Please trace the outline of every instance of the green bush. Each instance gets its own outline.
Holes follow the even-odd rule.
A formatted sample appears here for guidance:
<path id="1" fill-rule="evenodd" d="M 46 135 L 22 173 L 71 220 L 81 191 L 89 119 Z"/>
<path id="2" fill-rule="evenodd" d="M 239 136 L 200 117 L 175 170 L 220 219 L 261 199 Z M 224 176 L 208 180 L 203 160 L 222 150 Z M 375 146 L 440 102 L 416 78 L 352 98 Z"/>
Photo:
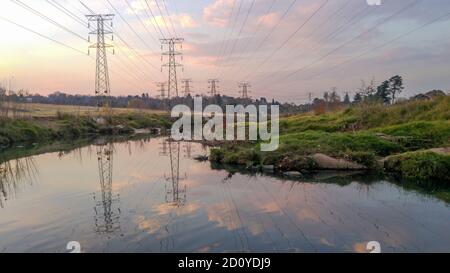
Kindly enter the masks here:
<path id="1" fill-rule="evenodd" d="M 385 161 L 384 168 L 385 166 L 386 171 L 394 173 L 407 180 L 414 180 L 420 183 L 425 183 L 433 180 L 436 182 L 450 186 L 450 155 L 443 155 L 432 152 L 410 152 L 400 155 L 391 157 Z"/>

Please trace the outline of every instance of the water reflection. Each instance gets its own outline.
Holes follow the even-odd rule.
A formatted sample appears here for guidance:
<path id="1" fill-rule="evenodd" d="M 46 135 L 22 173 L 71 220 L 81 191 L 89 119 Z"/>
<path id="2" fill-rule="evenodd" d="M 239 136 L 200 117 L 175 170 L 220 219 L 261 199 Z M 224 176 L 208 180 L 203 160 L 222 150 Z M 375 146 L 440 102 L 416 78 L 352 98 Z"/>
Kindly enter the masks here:
<path id="1" fill-rule="evenodd" d="M 120 230 L 120 194 L 113 194 L 113 164 L 114 148 L 113 143 L 100 143 L 96 145 L 97 153 L 98 168 L 100 188 L 100 193 L 93 195 L 95 203 L 94 209 L 95 229 L 97 233 L 112 233 Z"/>
<path id="2" fill-rule="evenodd" d="M 208 152 L 201 144 L 178 142 L 164 138 L 114 142 L 107 140 L 69 152 L 57 151 L 0 164 L 0 198 L 2 207 L 0 221 L 0 252 L 30 251 L 43 252 L 65 251 L 65 244 L 71 240 L 81 241 L 85 252 L 318 252 L 366 252 L 365 243 L 373 240 L 380 241 L 384 252 L 449 251 L 450 237 L 446 236 L 450 228 L 449 205 L 436 197 L 435 193 L 424 192 L 387 182 L 385 178 L 365 173 L 320 172 L 297 179 L 253 172 L 228 166 L 211 166 L 209 162 L 199 162 L 193 159 Z M 19 188 L 21 194 L 5 207 L 5 200 L 15 196 Z M 24 187 L 32 183 L 34 187 Z"/>
<path id="3" fill-rule="evenodd" d="M 26 157 L 28 158 L 17 159 L 3 162 L 2 163 L 0 159 L 0 208 L 4 208 L 8 200 L 16 196 L 20 188 L 24 182 L 32 185 L 36 178 L 38 172 L 36 166 L 34 162 L 33 157 Z"/>

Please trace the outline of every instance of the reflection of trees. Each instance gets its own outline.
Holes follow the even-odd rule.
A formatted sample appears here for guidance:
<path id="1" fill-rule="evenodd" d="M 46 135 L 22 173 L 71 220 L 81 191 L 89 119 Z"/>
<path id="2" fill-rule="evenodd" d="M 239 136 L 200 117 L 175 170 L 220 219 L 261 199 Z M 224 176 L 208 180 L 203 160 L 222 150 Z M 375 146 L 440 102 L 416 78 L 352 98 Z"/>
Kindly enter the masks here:
<path id="1" fill-rule="evenodd" d="M 113 169 L 113 143 L 109 143 L 105 144 L 101 144 L 97 146 L 97 153 L 99 177 L 100 186 L 101 190 L 100 195 L 100 199 L 97 195 L 93 195 L 96 202 L 94 209 L 95 213 L 95 228 L 97 233 L 111 233 L 120 229 L 120 202 L 119 195 L 114 195 L 112 187 Z"/>
<path id="2" fill-rule="evenodd" d="M 16 195 L 21 184 L 26 181 L 31 185 L 35 179 L 37 173 L 37 169 L 34 162 L 32 157 L 27 157 L 25 158 L 17 159 L 4 162 L 0 163 L 0 207 L 3 208 L 7 200 L 15 196 Z"/>

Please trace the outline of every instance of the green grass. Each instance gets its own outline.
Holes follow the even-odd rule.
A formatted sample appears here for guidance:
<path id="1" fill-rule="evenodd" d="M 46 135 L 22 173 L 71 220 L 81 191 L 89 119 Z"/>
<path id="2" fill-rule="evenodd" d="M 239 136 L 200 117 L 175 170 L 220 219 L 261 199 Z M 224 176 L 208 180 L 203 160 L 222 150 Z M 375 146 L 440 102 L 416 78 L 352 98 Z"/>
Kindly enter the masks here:
<path id="1" fill-rule="evenodd" d="M 411 152 L 391 157 L 387 160 L 385 162 L 384 166 L 386 171 L 393 173 L 403 179 L 409 180 L 413 180 L 426 185 L 430 183 L 438 183 L 441 185 L 450 186 L 450 155 L 443 155 L 431 152 L 424 152 L 420 151 L 418 152 Z"/>
<path id="2" fill-rule="evenodd" d="M 59 114 L 51 118 L 25 119 L 16 119 L 6 118 L 0 119 L 0 147 L 7 147 L 18 144 L 28 144 L 38 142 L 44 142 L 53 140 L 74 139 L 97 135 L 112 135 L 129 134 L 135 131 L 133 129 L 153 128 L 157 127 L 164 128 L 168 128 L 170 124 L 170 118 L 165 115 L 128 112 L 130 113 L 121 113 L 113 115 L 109 120 L 107 125 L 100 125 L 92 118 L 88 116 L 77 116 L 65 113 Z"/>
<path id="3" fill-rule="evenodd" d="M 316 115 L 311 113 L 285 117 L 280 120 L 280 147 L 274 152 L 260 152 L 259 143 L 250 142 L 233 144 L 224 144 L 221 148 L 212 152 L 211 161 L 226 164 L 247 165 L 274 165 L 287 170 L 315 169 L 314 164 L 309 160 L 309 156 L 315 153 L 324 153 L 334 157 L 347 159 L 361 164 L 371 169 L 379 169 L 378 160 L 384 157 L 430 148 L 450 146 L 450 97 L 446 96 L 427 101 L 410 101 L 390 106 L 378 104 L 367 104 L 354 107 L 339 112 Z M 400 173 L 402 178 L 411 179 L 415 177 L 420 181 L 438 179 L 439 175 L 434 174 L 438 171 L 447 173 L 449 169 L 442 158 L 429 156 L 425 157 L 420 156 L 418 162 L 407 156 L 400 157 L 399 161 L 405 160 L 405 164 L 399 169 L 390 169 Z"/>

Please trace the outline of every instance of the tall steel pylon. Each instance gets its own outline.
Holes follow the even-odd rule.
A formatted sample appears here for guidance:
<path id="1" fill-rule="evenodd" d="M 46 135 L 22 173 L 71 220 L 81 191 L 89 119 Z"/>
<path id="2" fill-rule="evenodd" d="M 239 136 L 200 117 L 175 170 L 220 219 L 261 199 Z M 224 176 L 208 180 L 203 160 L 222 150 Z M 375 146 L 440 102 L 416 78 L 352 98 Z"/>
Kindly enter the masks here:
<path id="1" fill-rule="evenodd" d="M 219 94 L 218 90 L 219 86 L 218 87 L 219 80 L 217 79 L 210 79 L 208 80 L 209 88 L 209 93 L 211 96 L 215 96 Z"/>
<path id="2" fill-rule="evenodd" d="M 184 96 L 192 95 L 191 94 L 191 90 L 192 84 L 191 86 L 192 80 L 190 79 L 182 79 L 183 87 Z"/>
<path id="3" fill-rule="evenodd" d="M 168 62 L 162 65 L 162 67 L 168 67 L 168 91 L 167 95 L 169 99 L 174 96 L 177 97 L 179 96 L 178 90 L 177 67 L 183 67 L 182 64 L 178 63 L 176 57 L 180 55 L 182 60 L 182 53 L 176 50 L 178 44 L 182 50 L 182 44 L 185 40 L 182 38 L 170 38 L 168 39 L 161 39 L 161 50 L 164 50 L 165 45 L 167 47 L 167 51 L 163 51 L 163 52 L 161 57 L 162 61 L 164 56 L 168 56 Z"/>
<path id="4" fill-rule="evenodd" d="M 113 40 L 113 33 L 109 30 L 105 30 L 105 23 L 110 23 L 111 28 L 113 25 L 112 21 L 115 16 L 112 14 L 97 14 L 93 15 L 86 15 L 90 27 L 91 22 L 94 22 L 97 28 L 89 33 L 89 42 L 90 40 L 90 35 L 96 35 L 96 42 L 89 46 L 89 49 L 94 48 L 96 49 L 96 69 L 95 90 L 95 94 L 97 97 L 97 104 L 99 108 L 103 107 L 109 114 L 111 105 L 110 98 L 111 93 L 107 57 L 107 48 L 111 48 L 114 46 L 109 44 L 105 43 L 105 35 L 112 35 L 111 40 Z"/>
<path id="5" fill-rule="evenodd" d="M 186 184 L 184 187 L 180 187 L 180 181 L 186 179 L 186 174 L 184 177 L 180 177 L 180 171 L 179 167 L 180 159 L 180 142 L 169 139 L 163 141 L 162 151 L 160 154 L 163 156 L 169 156 L 170 162 L 170 176 L 165 178 L 168 183 L 169 181 L 169 186 L 166 185 L 166 201 L 167 203 L 176 207 L 181 207 L 185 205 L 186 201 Z"/>
<path id="6" fill-rule="evenodd" d="M 94 209 L 95 213 L 95 230 L 99 233 L 111 233 L 120 229 L 120 207 L 115 210 L 116 204 L 120 203 L 119 195 L 114 195 L 112 186 L 113 172 L 113 143 L 102 143 L 97 146 L 97 153 L 99 176 L 101 194 L 98 201 L 95 194 L 94 199 L 96 202 Z"/>
<path id="7" fill-rule="evenodd" d="M 242 98 L 247 99 L 249 98 L 249 94 L 250 92 L 249 88 L 251 87 L 250 83 L 246 82 L 243 82 L 239 83 L 239 88 L 241 88 L 242 89 L 238 92 L 241 94 Z"/>

